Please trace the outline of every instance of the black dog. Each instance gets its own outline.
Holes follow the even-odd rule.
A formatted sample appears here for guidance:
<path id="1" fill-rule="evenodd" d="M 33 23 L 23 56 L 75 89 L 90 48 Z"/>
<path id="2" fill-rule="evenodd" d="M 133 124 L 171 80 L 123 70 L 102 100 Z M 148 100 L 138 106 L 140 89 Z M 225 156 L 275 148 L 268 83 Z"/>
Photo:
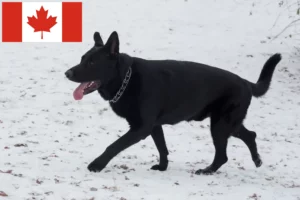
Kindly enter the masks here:
<path id="1" fill-rule="evenodd" d="M 256 136 L 255 132 L 247 130 L 243 124 L 252 96 L 259 97 L 265 94 L 268 90 L 275 67 L 281 61 L 281 54 L 276 54 L 268 59 L 263 68 L 257 83 L 252 83 L 230 72 L 214 67 L 187 61 L 163 60 L 146 60 L 119 53 L 119 40 L 117 32 L 113 32 L 104 46 L 99 33 L 95 31 L 94 36 L 95 45 L 83 55 L 79 64 L 66 71 L 65 75 L 70 80 L 81 84 L 74 92 L 74 97 L 77 101 L 87 94 L 97 90 L 104 99 L 109 101 L 114 112 L 127 120 L 130 126 L 129 131 L 105 149 L 103 154 L 89 164 L 88 169 L 94 172 L 98 172 L 105 168 L 111 159 L 127 148 L 151 135 L 160 155 L 160 162 L 150 169 L 163 171 L 167 169 L 168 163 L 168 151 L 165 140 L 162 125 L 167 124 L 175 124 L 181 121 L 200 121 L 210 116 L 211 122 L 211 133 L 215 149 L 215 156 L 212 164 L 204 169 L 197 170 L 195 174 L 210 174 L 218 170 L 228 160 L 226 152 L 227 141 L 230 136 L 240 138 L 248 147 L 256 167 L 260 167 L 262 162 L 258 153 L 255 140 Z"/>

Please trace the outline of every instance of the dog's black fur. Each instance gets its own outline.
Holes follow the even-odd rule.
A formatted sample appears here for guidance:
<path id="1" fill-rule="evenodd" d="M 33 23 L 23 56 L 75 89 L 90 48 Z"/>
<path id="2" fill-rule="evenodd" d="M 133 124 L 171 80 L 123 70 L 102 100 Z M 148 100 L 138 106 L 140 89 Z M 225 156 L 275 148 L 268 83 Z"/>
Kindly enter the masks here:
<path id="1" fill-rule="evenodd" d="M 151 135 L 160 155 L 160 162 L 150 169 L 164 171 L 168 166 L 168 151 L 165 140 L 162 125 L 167 124 L 173 125 L 182 121 L 201 121 L 209 116 L 211 121 L 211 133 L 215 149 L 215 156 L 212 164 L 204 169 L 199 169 L 195 174 L 210 174 L 218 170 L 228 160 L 226 152 L 227 140 L 231 136 L 241 139 L 248 147 L 256 167 L 260 167 L 262 162 L 258 153 L 255 140 L 256 133 L 246 129 L 243 124 L 252 96 L 259 97 L 265 94 L 268 90 L 275 67 L 281 60 L 281 54 L 275 54 L 266 61 L 256 85 L 230 72 L 214 67 L 187 61 L 163 60 L 147 60 L 130 56 L 119 52 L 119 40 L 117 32 L 113 32 L 104 46 L 99 33 L 95 32 L 94 37 L 95 45 L 88 52 L 84 54 L 80 63 L 65 73 L 69 80 L 80 83 L 94 81 L 98 81 L 100 84 L 97 90 L 105 100 L 111 100 L 117 93 L 130 66 L 132 73 L 129 83 L 124 93 L 116 103 L 109 103 L 115 113 L 128 121 L 130 127 L 129 131 L 105 149 L 103 154 L 94 160 L 88 167 L 89 171 L 98 172 L 105 168 L 111 159 L 127 148 Z"/>

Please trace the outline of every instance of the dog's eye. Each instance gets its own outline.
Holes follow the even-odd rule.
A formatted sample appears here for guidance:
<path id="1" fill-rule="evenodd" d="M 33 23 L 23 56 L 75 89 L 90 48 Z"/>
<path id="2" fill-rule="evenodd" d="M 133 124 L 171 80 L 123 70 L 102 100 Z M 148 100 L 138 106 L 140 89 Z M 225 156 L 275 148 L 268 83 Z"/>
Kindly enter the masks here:
<path id="1" fill-rule="evenodd" d="M 95 62 L 91 61 L 89 63 L 90 66 L 94 65 L 94 63 Z"/>

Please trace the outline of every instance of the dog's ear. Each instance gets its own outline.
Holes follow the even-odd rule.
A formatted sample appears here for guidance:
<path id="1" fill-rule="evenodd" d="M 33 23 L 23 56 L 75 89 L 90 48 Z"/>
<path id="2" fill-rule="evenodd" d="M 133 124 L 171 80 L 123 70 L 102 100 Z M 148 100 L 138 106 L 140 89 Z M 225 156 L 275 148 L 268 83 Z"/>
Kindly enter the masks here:
<path id="1" fill-rule="evenodd" d="M 104 45 L 101 37 L 99 33 L 100 32 L 95 32 L 94 34 L 94 38 L 95 46 L 103 46 Z"/>
<path id="2" fill-rule="evenodd" d="M 118 35 L 116 31 L 112 32 L 105 45 L 108 48 L 111 55 L 115 55 L 119 54 L 119 40 Z"/>

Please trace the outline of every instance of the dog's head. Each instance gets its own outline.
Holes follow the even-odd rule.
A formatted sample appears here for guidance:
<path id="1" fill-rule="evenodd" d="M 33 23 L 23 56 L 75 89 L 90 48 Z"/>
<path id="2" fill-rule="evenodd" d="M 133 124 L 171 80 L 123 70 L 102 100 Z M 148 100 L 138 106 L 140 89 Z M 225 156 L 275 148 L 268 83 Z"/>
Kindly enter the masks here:
<path id="1" fill-rule="evenodd" d="M 84 95 L 88 94 L 97 90 L 103 85 L 108 84 L 114 77 L 118 73 L 117 69 L 117 65 L 119 54 L 119 41 L 117 32 L 113 31 L 110 36 L 105 45 L 104 44 L 99 33 L 97 32 L 94 33 L 94 46 L 82 56 L 79 64 L 71 68 L 65 72 L 66 77 L 70 80 L 81 84 L 75 89 L 73 94 L 74 98 L 78 100 L 82 99 Z"/>

